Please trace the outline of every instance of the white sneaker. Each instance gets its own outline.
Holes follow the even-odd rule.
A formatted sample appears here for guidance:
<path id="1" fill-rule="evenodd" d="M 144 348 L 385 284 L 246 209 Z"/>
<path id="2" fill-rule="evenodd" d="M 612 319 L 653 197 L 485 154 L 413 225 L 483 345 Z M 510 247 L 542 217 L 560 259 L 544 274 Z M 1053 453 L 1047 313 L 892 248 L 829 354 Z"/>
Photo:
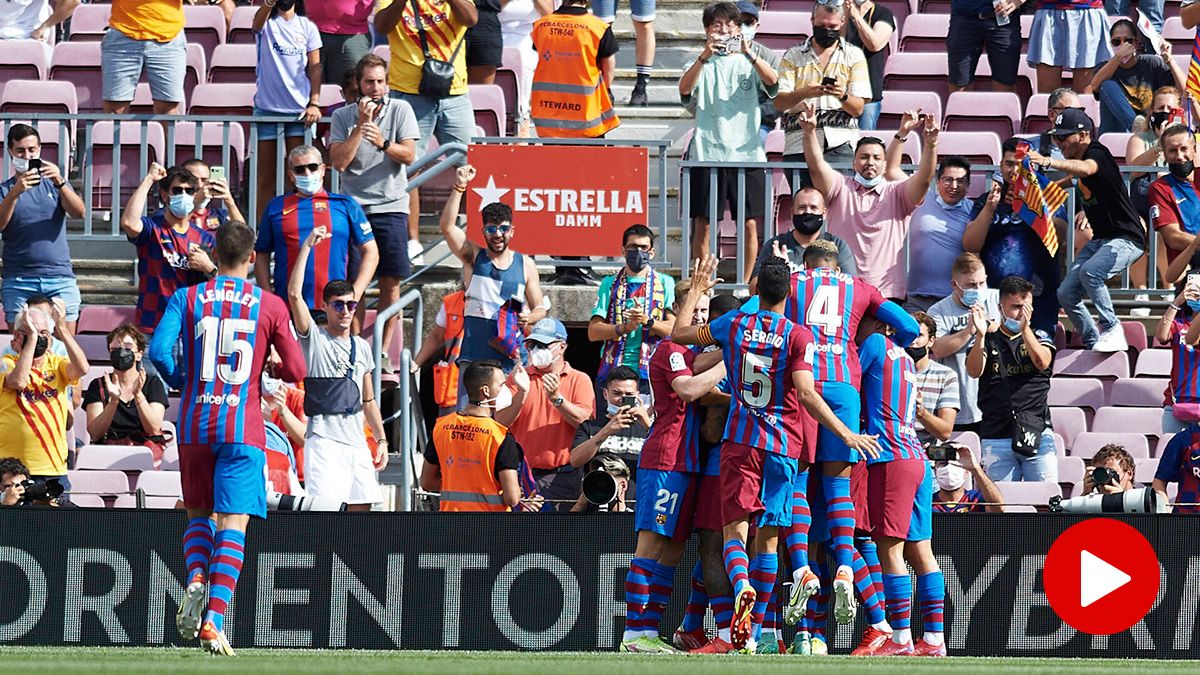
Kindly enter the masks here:
<path id="1" fill-rule="evenodd" d="M 181 637 L 187 640 L 195 639 L 198 635 L 204 610 L 206 605 L 205 585 L 203 581 L 194 581 L 188 585 L 178 609 L 176 619 L 177 629 Z"/>
<path id="2" fill-rule="evenodd" d="M 386 374 L 394 374 L 396 371 L 395 367 L 392 365 L 389 354 L 386 352 L 380 355 L 381 371 Z"/>
<path id="3" fill-rule="evenodd" d="M 1145 318 L 1150 316 L 1150 308 L 1146 306 L 1139 306 L 1130 311 L 1131 316 L 1139 318 Z M 1144 303 L 1148 303 L 1150 299 L 1148 294 L 1137 294 L 1134 298 L 1135 302 Z"/>
<path id="4" fill-rule="evenodd" d="M 846 566 L 841 566 L 837 570 L 832 587 L 834 607 L 833 612 L 836 623 L 843 625 L 852 623 L 856 615 L 857 605 L 853 580 L 853 572 L 851 568 Z"/>
<path id="5" fill-rule="evenodd" d="M 805 614 L 808 600 L 820 591 L 820 581 L 807 565 L 793 573 L 793 578 L 787 605 L 784 610 L 784 620 L 787 625 L 796 625 Z"/>
<path id="6" fill-rule="evenodd" d="M 1093 351 L 1109 353 L 1121 352 L 1126 351 L 1129 347 L 1122 327 L 1119 322 L 1113 327 L 1101 333 L 1098 340 L 1092 347 Z"/>
<path id="7" fill-rule="evenodd" d="M 419 240 L 414 239 L 410 239 L 407 245 L 408 255 L 412 265 L 420 265 L 424 264 L 423 251 L 423 247 Z"/>

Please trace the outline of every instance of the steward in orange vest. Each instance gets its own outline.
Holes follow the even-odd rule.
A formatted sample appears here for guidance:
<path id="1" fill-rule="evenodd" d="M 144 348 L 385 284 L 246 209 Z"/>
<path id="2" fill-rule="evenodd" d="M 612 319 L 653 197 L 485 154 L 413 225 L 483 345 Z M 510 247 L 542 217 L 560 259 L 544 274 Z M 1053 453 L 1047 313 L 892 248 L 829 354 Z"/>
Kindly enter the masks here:
<path id="1" fill-rule="evenodd" d="M 564 0 L 563 5 L 555 12 L 534 22 L 531 37 L 539 57 L 534 75 L 531 91 L 531 117 L 539 137 L 595 138 L 603 135 L 620 124 L 608 91 L 615 69 L 616 40 L 608 24 L 587 11 L 585 0 Z"/>
<path id="2" fill-rule="evenodd" d="M 504 386 L 504 372 L 494 363 L 478 361 L 468 364 L 462 375 L 469 402 L 461 412 L 447 415 L 438 419 L 424 454 L 425 461 L 420 480 L 422 490 L 441 493 L 440 511 L 509 511 L 518 504 L 522 496 L 518 475 L 523 458 L 523 451 L 504 426 L 492 419 L 498 394 Z"/>

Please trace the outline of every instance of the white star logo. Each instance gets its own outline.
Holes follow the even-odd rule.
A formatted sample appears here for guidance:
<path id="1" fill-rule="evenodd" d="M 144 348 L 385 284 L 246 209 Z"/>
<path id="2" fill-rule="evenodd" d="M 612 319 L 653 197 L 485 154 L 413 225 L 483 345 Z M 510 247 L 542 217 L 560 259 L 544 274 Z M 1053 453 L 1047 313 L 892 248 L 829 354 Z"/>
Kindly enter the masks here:
<path id="1" fill-rule="evenodd" d="M 511 190 L 507 188 L 498 188 L 495 183 L 494 176 L 490 175 L 486 186 L 482 188 L 472 188 L 472 191 L 476 193 L 480 198 L 479 210 L 482 211 L 485 206 L 500 201 L 502 196 Z"/>

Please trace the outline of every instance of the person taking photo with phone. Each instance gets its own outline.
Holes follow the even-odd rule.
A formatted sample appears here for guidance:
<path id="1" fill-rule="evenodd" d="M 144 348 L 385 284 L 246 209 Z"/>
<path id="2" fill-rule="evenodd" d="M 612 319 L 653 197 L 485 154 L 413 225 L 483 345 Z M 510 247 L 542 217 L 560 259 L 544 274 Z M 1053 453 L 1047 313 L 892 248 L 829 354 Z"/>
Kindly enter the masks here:
<path id="1" fill-rule="evenodd" d="M 586 466 L 598 454 L 612 455 L 622 460 L 627 467 L 637 466 L 642 446 L 649 435 L 652 419 L 639 394 L 639 379 L 637 371 L 623 364 L 610 370 L 604 386 L 602 399 L 598 399 L 596 407 L 597 413 L 593 419 L 586 420 L 577 427 L 573 446 L 570 452 L 570 464 L 577 468 Z M 636 479 L 631 476 L 628 482 L 628 494 L 635 494 Z"/>

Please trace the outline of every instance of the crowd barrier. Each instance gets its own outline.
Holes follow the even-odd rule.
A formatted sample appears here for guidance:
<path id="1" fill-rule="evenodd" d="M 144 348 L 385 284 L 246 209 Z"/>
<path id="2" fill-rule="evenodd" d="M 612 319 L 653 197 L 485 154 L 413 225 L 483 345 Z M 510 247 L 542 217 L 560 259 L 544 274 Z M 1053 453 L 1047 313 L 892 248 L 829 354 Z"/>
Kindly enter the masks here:
<path id="1" fill-rule="evenodd" d="M 619 640 L 625 612 L 624 579 L 634 543 L 631 514 L 360 514 L 280 513 L 251 525 L 245 566 L 226 626 L 236 647 L 521 650 L 613 650 Z M 1057 535 L 1085 518 L 1063 514 L 936 515 L 933 542 L 947 582 L 945 626 L 949 650 L 953 655 L 1184 658 L 1200 656 L 1195 622 L 1200 595 L 1200 547 L 1195 542 L 1195 516 L 1126 516 L 1122 518 L 1148 538 L 1160 559 L 1162 584 L 1154 609 L 1129 631 L 1108 637 L 1082 634 L 1059 620 L 1047 603 L 1040 575 L 1046 553 Z M 0 645 L 181 645 L 172 619 L 183 590 L 180 536 L 186 520 L 181 512 L 0 509 Z M 678 569 L 672 603 L 662 625 L 666 636 L 680 621 L 695 551 L 691 546 Z M 831 643 L 833 653 L 847 653 L 862 633 L 862 618 L 853 629 L 836 630 Z M 913 603 L 914 634 L 920 635 L 918 603 Z"/>

